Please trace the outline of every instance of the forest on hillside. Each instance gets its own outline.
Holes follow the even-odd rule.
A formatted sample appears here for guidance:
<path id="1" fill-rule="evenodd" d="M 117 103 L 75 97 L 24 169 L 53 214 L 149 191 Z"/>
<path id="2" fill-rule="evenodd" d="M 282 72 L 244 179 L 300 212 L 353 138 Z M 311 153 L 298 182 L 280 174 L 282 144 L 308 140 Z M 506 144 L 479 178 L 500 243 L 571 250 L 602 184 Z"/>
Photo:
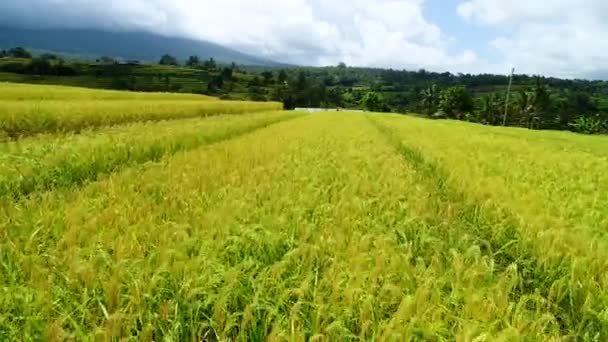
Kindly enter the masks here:
<path id="1" fill-rule="evenodd" d="M 423 69 L 414 71 L 350 67 L 344 64 L 331 67 L 268 67 L 221 64 L 212 59 L 204 60 L 194 55 L 183 62 L 169 54 L 160 57 L 157 64 L 142 64 L 137 61 L 121 61 L 108 57 L 101 57 L 95 61 L 67 60 L 52 54 L 35 55 L 23 48 L 13 48 L 0 51 L 0 81 L 75 85 L 88 87 L 142 91 L 163 91 L 206 94 L 226 99 L 282 102 L 285 108 L 310 107 L 361 109 L 378 112 L 417 113 L 438 119 L 458 119 L 490 125 L 506 125 L 537 129 L 570 130 L 585 133 L 605 133 L 608 129 L 608 82 L 576 79 L 571 80 L 528 75 L 514 75 L 512 90 L 507 100 L 508 76 L 485 74 L 478 75 L 431 72 Z"/>

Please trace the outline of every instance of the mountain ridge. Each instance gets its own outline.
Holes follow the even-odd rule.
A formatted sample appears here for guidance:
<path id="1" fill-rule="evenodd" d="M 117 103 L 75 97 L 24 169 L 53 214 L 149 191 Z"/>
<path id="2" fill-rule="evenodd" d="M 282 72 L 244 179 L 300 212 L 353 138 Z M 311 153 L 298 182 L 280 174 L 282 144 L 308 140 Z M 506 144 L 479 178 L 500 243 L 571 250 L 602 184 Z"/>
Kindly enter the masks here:
<path id="1" fill-rule="evenodd" d="M 189 56 L 196 55 L 203 59 L 213 58 L 224 63 L 234 62 L 238 64 L 257 66 L 288 66 L 288 64 L 276 62 L 265 58 L 251 55 L 211 42 L 186 38 L 172 37 L 143 32 L 114 32 L 90 29 L 29 29 L 10 27 L 0 27 L 0 48 L 7 48 L 22 46 L 34 50 L 41 50 L 61 54 L 74 55 L 91 59 L 106 56 L 127 60 L 138 60 L 144 62 L 157 62 L 163 54 L 170 54 L 181 60 L 186 60 Z"/>

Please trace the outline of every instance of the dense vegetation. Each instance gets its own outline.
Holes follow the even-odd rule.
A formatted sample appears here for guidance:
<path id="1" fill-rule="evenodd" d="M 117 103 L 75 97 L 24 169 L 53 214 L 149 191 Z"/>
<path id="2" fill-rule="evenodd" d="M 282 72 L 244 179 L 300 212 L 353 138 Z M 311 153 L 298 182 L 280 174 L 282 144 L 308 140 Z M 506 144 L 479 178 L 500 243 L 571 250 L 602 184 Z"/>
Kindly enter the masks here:
<path id="1" fill-rule="evenodd" d="M 603 137 L 578 135 L 569 132 L 533 131 L 387 114 L 339 112 L 310 115 L 285 111 L 182 119 L 168 116 L 167 120 L 85 128 L 79 134 L 69 129 L 27 137 L 9 137 L 0 143 L 0 341 L 119 340 L 164 341 L 252 341 L 281 340 L 354 341 L 366 340 L 485 341 L 604 341 L 608 339 L 608 237 L 604 229 L 608 224 L 608 141 Z M 188 108 L 194 95 L 125 93 L 58 87 L 20 86 L 2 93 L 1 102 L 57 101 L 83 103 L 89 95 L 92 106 L 115 101 L 152 102 L 169 97 L 176 112 L 182 103 Z M 66 116 L 59 110 L 56 122 L 65 123 Z M 203 97 L 201 103 L 218 101 Z"/>
<path id="2" fill-rule="evenodd" d="M 253 67 L 219 64 L 214 59 L 203 60 L 195 55 L 183 61 L 169 54 L 162 56 L 157 65 L 143 65 L 136 61 L 119 61 L 105 56 L 92 63 L 72 61 L 67 62 L 56 56 L 47 54 L 31 59 L 23 48 L 0 52 L 0 79 L 16 82 L 46 83 L 141 91 L 165 91 L 205 94 L 230 99 L 282 102 L 287 110 L 295 107 L 358 108 L 376 111 L 405 113 L 412 112 L 423 113 L 431 117 L 457 119 L 492 125 L 505 125 L 539 129 L 572 130 L 585 133 L 596 133 L 608 130 L 608 81 L 566 80 L 515 74 L 513 90 L 507 104 L 506 87 L 508 80 L 507 76 L 440 73 L 424 71 L 405 71 L 378 69 L 352 68 L 342 64 L 335 67 L 314 68 L 294 67 L 287 68 Z"/>

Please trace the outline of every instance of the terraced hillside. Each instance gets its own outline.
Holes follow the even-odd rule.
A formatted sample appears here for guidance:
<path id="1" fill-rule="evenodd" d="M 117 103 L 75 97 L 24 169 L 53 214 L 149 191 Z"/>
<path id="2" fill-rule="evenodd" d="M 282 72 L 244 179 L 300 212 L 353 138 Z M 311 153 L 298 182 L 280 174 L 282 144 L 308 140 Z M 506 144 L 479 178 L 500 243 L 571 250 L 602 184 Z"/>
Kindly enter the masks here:
<path id="1" fill-rule="evenodd" d="M 608 176 L 608 140 L 565 133 L 492 128 L 469 124 L 418 119 L 404 116 L 340 112 L 310 115 L 276 112 L 134 123 L 85 130 L 78 134 L 71 131 L 7 139 L 0 147 L 0 336 L 2 340 L 73 340 L 110 339 L 210 341 L 217 340 L 432 340 L 487 341 L 605 340 L 608 336 L 607 258 Z"/>

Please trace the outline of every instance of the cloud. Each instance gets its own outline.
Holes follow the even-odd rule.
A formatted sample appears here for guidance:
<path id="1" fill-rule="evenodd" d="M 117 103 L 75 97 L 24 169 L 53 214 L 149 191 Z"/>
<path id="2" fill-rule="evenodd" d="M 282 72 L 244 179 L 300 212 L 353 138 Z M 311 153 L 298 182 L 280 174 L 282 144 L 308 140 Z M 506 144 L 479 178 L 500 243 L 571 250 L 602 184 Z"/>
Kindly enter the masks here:
<path id="1" fill-rule="evenodd" d="M 140 30 L 207 40 L 226 45 L 246 52 L 294 63 L 312 65 L 337 64 L 340 60 L 352 65 L 392 67 L 425 68 L 433 70 L 476 71 L 484 64 L 473 51 L 464 51 L 454 54 L 448 52 L 447 45 L 448 39 L 435 24 L 428 22 L 423 14 L 424 0 L 224 0 L 105 0 L 22 0 L 18 1 L 3 1 L 0 5 L 1 20 L 22 26 L 88 28 L 94 27 L 109 30 Z"/>
<path id="2" fill-rule="evenodd" d="M 572 7 L 573 3 L 581 1 L 563 0 L 529 1 L 514 0 L 510 1 L 488 0 L 472 0 L 460 4 L 457 9 L 458 14 L 464 18 L 477 20 L 487 24 L 524 23 L 533 20 L 537 20 L 550 19 L 554 17 L 566 14 L 568 9 Z"/>
<path id="3" fill-rule="evenodd" d="M 507 64 L 512 64 L 521 72 L 545 74 L 564 77 L 604 78 L 608 69 L 608 23 L 605 19 L 608 12 L 608 3 L 604 0 L 546 0 L 542 1 L 518 0 L 507 1 L 497 0 L 470 0 L 459 5 L 457 14 L 469 21 L 501 29 L 512 33 L 503 35 L 491 41 L 490 45 L 502 54 Z"/>

